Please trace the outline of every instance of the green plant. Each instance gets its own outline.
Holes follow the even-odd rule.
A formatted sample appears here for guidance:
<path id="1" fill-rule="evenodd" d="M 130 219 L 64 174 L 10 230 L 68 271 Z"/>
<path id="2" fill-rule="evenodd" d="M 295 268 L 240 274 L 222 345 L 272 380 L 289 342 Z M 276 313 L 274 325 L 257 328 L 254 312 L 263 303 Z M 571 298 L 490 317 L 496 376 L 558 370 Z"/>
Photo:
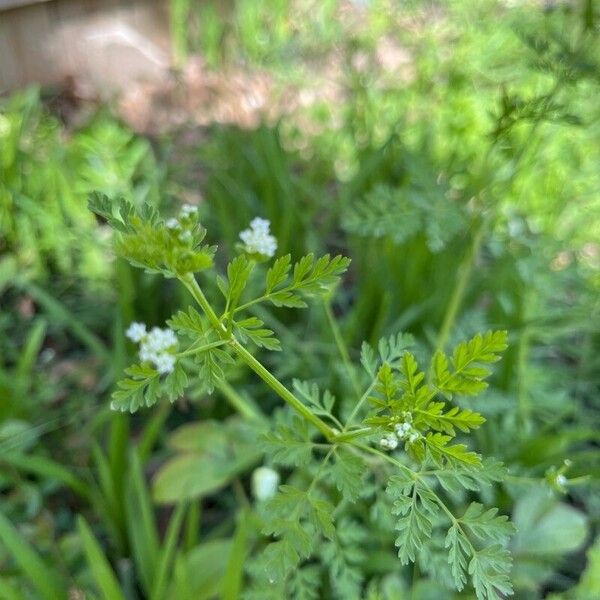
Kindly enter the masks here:
<path id="1" fill-rule="evenodd" d="M 485 389 L 491 372 L 486 365 L 495 362 L 506 347 L 506 332 L 490 332 L 457 346 L 450 359 L 439 349 L 432 358 L 429 376 L 420 370 L 402 335 L 381 341 L 377 353 L 365 343 L 361 361 L 370 381 L 343 424 L 330 394 L 300 383 L 292 393 L 248 349 L 281 350 L 274 332 L 248 310 L 259 304 L 298 308 L 306 307 L 305 298 L 327 295 L 350 263 L 346 258 L 326 255 L 317 260 L 309 254 L 293 264 L 289 254 L 276 259 L 266 272 L 262 292 L 247 297 L 243 292 L 264 261 L 274 254 L 276 242 L 268 232 L 268 222 L 257 218 L 242 235 L 241 253 L 227 265 L 227 276 L 213 279 L 224 298 L 223 310 L 216 310 L 193 275 L 197 272 L 211 273 L 215 248 L 202 244 L 207 233 L 199 223 L 196 208 L 185 205 L 179 217 L 164 221 L 152 209 L 139 212 L 123 200 L 113 204 L 106 196 L 92 195 L 89 207 L 117 231 L 116 252 L 138 267 L 179 280 L 188 290 L 202 312 L 191 307 L 168 320 L 171 330 L 151 330 L 135 323 L 127 332 L 133 341 L 140 342 L 140 363 L 128 368 L 113 397 L 113 409 L 134 411 L 165 397 L 174 402 L 195 377 L 209 390 L 227 383 L 227 364 L 241 363 L 258 375 L 296 414 L 291 428 L 287 422 L 264 434 L 265 451 L 274 462 L 299 467 L 313 476 L 307 489 L 286 483 L 268 505 L 262 532 L 278 539 L 268 544 L 254 565 L 255 577 L 265 576 L 279 591 L 306 584 L 291 577 L 298 565 L 319 553 L 317 542 L 340 543 L 339 520 L 333 511 L 359 498 L 362 482 L 369 479 L 369 456 L 394 466 L 386 488 L 399 533 L 395 542 L 402 564 L 415 560 L 424 547 L 444 540 L 455 588 L 462 590 L 469 574 L 478 598 L 493 598 L 513 592 L 508 577 L 510 558 L 505 546 L 513 527 L 494 510 L 473 502 L 459 517 L 444 494 L 462 489 L 475 490 L 502 478 L 502 467 L 453 441 L 458 431 L 466 433 L 485 422 L 479 413 L 446 404 L 455 396 L 475 396 Z M 178 353 L 178 340 L 174 332 L 191 340 L 188 346 Z M 400 443 L 405 452 L 389 454 L 382 450 L 395 451 Z M 329 562 L 341 561 L 334 550 Z M 363 425 L 354 424 L 355 417 L 362 417 Z M 370 444 L 378 439 L 381 450 Z M 320 457 L 312 457 L 317 447 Z"/>

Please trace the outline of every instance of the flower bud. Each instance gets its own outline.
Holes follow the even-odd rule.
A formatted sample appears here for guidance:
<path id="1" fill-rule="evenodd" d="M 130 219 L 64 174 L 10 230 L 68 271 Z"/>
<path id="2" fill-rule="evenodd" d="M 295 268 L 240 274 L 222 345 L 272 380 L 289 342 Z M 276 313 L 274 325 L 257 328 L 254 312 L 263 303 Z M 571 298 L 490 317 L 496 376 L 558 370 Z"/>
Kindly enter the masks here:
<path id="1" fill-rule="evenodd" d="M 266 500 L 272 497 L 276 494 L 280 478 L 278 472 L 268 467 L 263 467 L 256 468 L 252 475 L 252 492 L 255 498 L 260 501 Z"/>

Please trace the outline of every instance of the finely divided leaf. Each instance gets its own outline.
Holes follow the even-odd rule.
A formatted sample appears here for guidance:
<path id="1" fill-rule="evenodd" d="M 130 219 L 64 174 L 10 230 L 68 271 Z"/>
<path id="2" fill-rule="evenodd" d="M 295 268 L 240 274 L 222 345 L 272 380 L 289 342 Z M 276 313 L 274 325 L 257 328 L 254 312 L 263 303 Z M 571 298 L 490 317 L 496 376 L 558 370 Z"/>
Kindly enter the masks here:
<path id="1" fill-rule="evenodd" d="M 500 359 L 500 355 L 507 347 L 507 331 L 489 331 L 483 335 L 478 334 L 468 341 L 462 342 L 454 349 L 450 365 L 448 360 L 442 352 L 437 351 L 432 360 L 433 383 L 438 390 L 450 397 L 455 393 L 467 395 L 476 395 L 487 388 L 487 384 L 484 380 L 491 374 L 491 370 L 485 365 L 493 363 Z"/>
<path id="2" fill-rule="evenodd" d="M 274 351 L 282 350 L 278 339 L 274 337 L 274 331 L 263 327 L 264 323 L 256 317 L 250 317 L 243 320 L 234 322 L 233 329 L 238 338 L 243 342 L 250 341 L 256 345 Z"/>

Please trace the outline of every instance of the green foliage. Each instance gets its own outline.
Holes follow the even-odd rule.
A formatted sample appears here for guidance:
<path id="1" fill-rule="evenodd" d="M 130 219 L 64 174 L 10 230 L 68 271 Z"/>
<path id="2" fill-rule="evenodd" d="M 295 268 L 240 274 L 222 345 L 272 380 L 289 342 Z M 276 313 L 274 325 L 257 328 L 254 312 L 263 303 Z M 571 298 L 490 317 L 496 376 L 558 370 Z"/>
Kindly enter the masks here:
<path id="1" fill-rule="evenodd" d="M 188 383 L 188 379 L 182 366 L 178 365 L 163 380 L 153 368 L 144 364 L 136 364 L 125 369 L 125 373 L 128 377 L 119 381 L 117 385 L 119 389 L 114 392 L 112 396 L 111 408 L 115 410 L 134 412 L 143 406 L 149 407 L 155 404 L 160 398 L 165 397 L 172 402 L 181 396 Z"/>
<path id="2" fill-rule="evenodd" d="M 207 231 L 197 222 L 192 221 L 182 230 L 168 228 L 149 205 L 144 205 L 141 211 L 137 211 L 134 206 L 123 199 L 113 203 L 106 195 L 95 193 L 90 195 L 88 202 L 89 209 L 104 219 L 118 233 L 115 245 L 116 252 L 135 266 L 140 267 L 151 273 L 161 273 L 167 277 L 182 276 L 188 273 L 194 273 L 211 267 L 216 247 L 202 244 Z"/>
<path id="3" fill-rule="evenodd" d="M 350 262 L 348 258 L 339 255 L 332 258 L 327 254 L 315 261 L 314 255 L 310 254 L 303 257 L 292 266 L 290 254 L 277 259 L 267 273 L 263 296 L 248 303 L 248 305 L 259 302 L 268 301 L 279 307 L 305 308 L 307 303 L 301 297 L 326 294 L 336 284 L 340 277 L 346 270 Z"/>
<path id="4" fill-rule="evenodd" d="M 477 335 L 469 341 L 460 343 L 454 350 L 452 358 L 453 373 L 448 370 L 448 358 L 439 350 L 432 359 L 433 387 L 426 383 L 426 374 L 420 370 L 413 354 L 404 350 L 399 357 L 393 354 L 393 362 L 384 361 L 377 372 L 373 385 L 374 392 L 368 399 L 373 408 L 374 415 L 366 417 L 365 423 L 378 427 L 384 433 L 398 434 L 400 441 L 405 441 L 405 448 L 416 460 L 433 462 L 437 466 L 447 465 L 456 468 L 462 463 L 479 466 L 482 459 L 476 454 L 468 451 L 463 444 L 449 444 L 456 436 L 457 430 L 467 433 L 483 424 L 485 420 L 479 413 L 455 406 L 448 409 L 445 402 L 434 400 L 439 393 L 450 399 L 453 394 L 472 395 L 480 393 L 488 386 L 483 380 L 491 375 L 491 371 L 479 365 L 498 361 L 498 353 L 506 349 L 506 332 L 489 332 L 484 335 Z M 367 358 L 368 350 L 363 349 L 363 364 L 367 364 L 368 370 L 372 371 L 372 359 Z"/>
<path id="5" fill-rule="evenodd" d="M 443 353 L 438 351 L 432 359 L 433 382 L 435 387 L 447 397 L 451 398 L 453 394 L 476 395 L 487 389 L 487 383 L 483 380 L 490 376 L 491 372 L 485 365 L 499 361 L 499 354 L 507 349 L 507 331 L 490 331 L 483 335 L 478 334 L 467 342 L 463 342 L 454 349 L 451 361 L 452 372 L 449 371 L 449 360 Z"/>
<path id="6" fill-rule="evenodd" d="M 462 208 L 454 202 L 447 202 L 447 188 L 429 181 L 413 184 L 404 188 L 393 189 L 383 185 L 378 185 L 366 195 L 365 199 L 354 203 L 349 209 L 344 221 L 344 227 L 349 233 L 376 238 L 387 238 L 398 244 L 405 243 L 420 234 L 424 235 L 428 246 L 434 252 L 439 252 L 464 228 L 466 220 Z"/>
<path id="7" fill-rule="evenodd" d="M 263 90 L 254 97 L 254 64 L 269 87 L 267 113 L 279 122 L 242 130 L 215 122 L 196 135 L 143 138 L 104 111 L 86 122 L 82 111 L 72 121 L 70 99 L 50 99 L 62 116 L 52 116 L 34 91 L 1 101 L 0 115 L 0 463 L 1 511 L 13 524 L 0 541 L 0 595 L 16 598 L 65 595 L 167 598 L 345 599 L 441 598 L 462 595 L 490 598 L 522 597 L 594 598 L 595 549 L 586 548 L 599 511 L 593 482 L 600 471 L 596 449 L 598 234 L 598 18 L 592 2 L 539 8 L 536 4 L 460 1 L 435 8 L 417 1 L 390 12 L 387 0 L 358 3 L 235 2 L 226 12 L 218 3 L 177 0 L 173 26 L 180 59 L 199 35 L 207 65 L 225 67 L 206 82 L 227 78 L 226 93 L 245 107 L 216 113 L 253 116 Z M 174 367 L 134 357 L 122 334 L 132 320 L 171 327 L 178 341 L 169 348 Z M 283 257 L 245 255 L 237 236 L 257 214 L 269 219 Z M 109 414 L 105 394 L 131 359 L 113 400 L 119 414 Z M 146 273 L 107 258 L 110 246 Z M 163 221 L 182 201 L 197 202 L 200 190 L 204 199 Z M 221 86 L 215 85 L 210 103 L 221 109 Z M 85 210 L 85 197 L 97 189 L 91 200 L 99 219 Z M 337 285 L 349 261 L 335 254 L 352 256 L 352 271 Z M 259 498 L 254 474 L 265 475 Z M 121 413 L 153 405 L 132 418 Z M 289 103 L 288 83 L 299 101 Z"/>

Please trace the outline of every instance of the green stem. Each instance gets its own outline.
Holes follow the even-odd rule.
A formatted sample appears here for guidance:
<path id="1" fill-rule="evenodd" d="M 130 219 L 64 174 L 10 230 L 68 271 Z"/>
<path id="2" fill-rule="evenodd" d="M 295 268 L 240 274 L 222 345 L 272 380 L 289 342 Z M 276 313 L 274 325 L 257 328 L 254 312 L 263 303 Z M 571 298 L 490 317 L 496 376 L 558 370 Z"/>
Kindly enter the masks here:
<path id="1" fill-rule="evenodd" d="M 222 323 L 212 308 L 201 289 L 192 273 L 190 273 L 180 279 L 180 280 L 198 303 L 206 315 L 216 332 L 222 339 L 227 340 L 230 338 L 230 334 L 228 333 L 226 328 Z"/>
<path id="2" fill-rule="evenodd" d="M 359 383 L 356 377 L 356 373 L 351 361 L 346 344 L 344 340 L 332 311 L 329 299 L 324 299 L 323 304 L 325 314 L 337 347 L 345 368 L 350 378 L 351 383 L 357 397 L 361 397 L 361 391 Z"/>
<path id="3" fill-rule="evenodd" d="M 252 369 L 264 382 L 299 414 L 312 424 L 329 440 L 335 438 L 335 432 L 325 422 L 315 415 L 253 356 L 247 351 L 223 325 L 209 303 L 192 273 L 180 279 L 198 303 L 206 315 L 214 329 L 221 338 L 229 343 L 232 349 L 244 363 Z"/>
<path id="4" fill-rule="evenodd" d="M 240 358 L 249 367 L 276 393 L 294 409 L 299 414 L 312 424 L 329 440 L 333 440 L 336 436 L 335 432 L 326 423 L 313 413 L 251 354 L 233 337 L 231 341 L 231 346 L 233 350 Z"/>
<path id="5" fill-rule="evenodd" d="M 215 342 L 200 346 L 196 346 L 192 345 L 188 350 L 175 354 L 179 358 L 195 354 L 209 350 L 226 344 L 228 342 L 225 340 L 221 340 Z"/>
<path id="6" fill-rule="evenodd" d="M 458 278 L 455 285 L 437 338 L 435 351 L 443 351 L 456 320 L 460 306 L 464 297 L 470 277 L 486 231 L 488 222 L 488 218 L 484 218 L 478 227 L 476 231 L 471 244 L 458 270 Z"/>
<path id="7" fill-rule="evenodd" d="M 368 397 L 374 386 L 375 386 L 378 381 L 374 380 L 367 389 L 362 395 L 349 416 L 343 429 L 343 434 L 348 435 L 346 432 L 348 428 L 351 424 L 356 415 Z M 363 431 L 371 431 L 371 428 L 363 428 L 363 429 L 351 432 L 348 433 L 355 434 L 351 437 L 357 437 L 356 433 Z"/>
<path id="8" fill-rule="evenodd" d="M 264 420 L 264 415 L 259 410 L 248 402 L 226 381 L 222 380 L 216 386 L 223 395 L 227 399 L 234 409 L 238 411 L 243 417 L 253 420 Z"/>

